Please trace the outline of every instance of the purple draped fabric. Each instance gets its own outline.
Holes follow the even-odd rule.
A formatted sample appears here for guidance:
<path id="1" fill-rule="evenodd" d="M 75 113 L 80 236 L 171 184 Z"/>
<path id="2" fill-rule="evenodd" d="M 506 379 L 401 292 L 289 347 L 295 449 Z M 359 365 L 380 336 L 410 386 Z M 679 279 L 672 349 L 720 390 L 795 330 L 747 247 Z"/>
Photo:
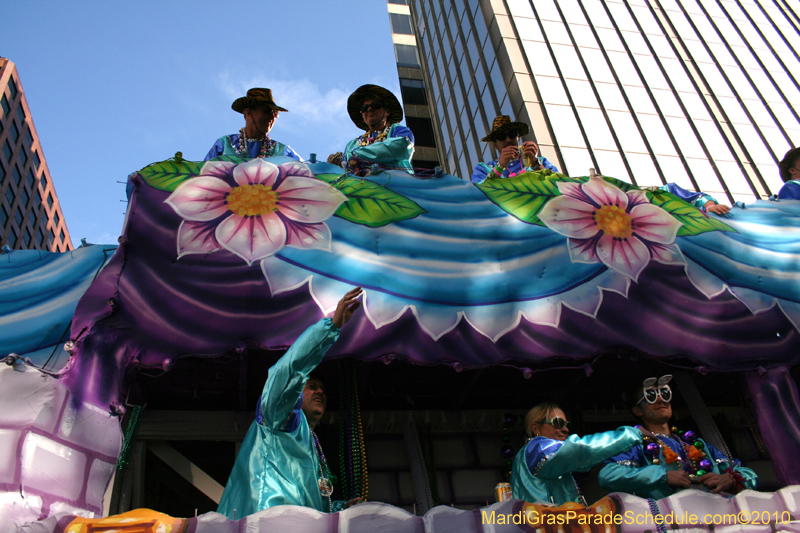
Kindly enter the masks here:
<path id="1" fill-rule="evenodd" d="M 768 369 L 760 368 L 756 371 L 746 373 L 750 392 L 757 412 L 759 424 L 764 443 L 770 452 L 776 474 L 782 485 L 793 485 L 800 484 L 800 425 L 800 396 L 795 382 L 787 366 Z"/>

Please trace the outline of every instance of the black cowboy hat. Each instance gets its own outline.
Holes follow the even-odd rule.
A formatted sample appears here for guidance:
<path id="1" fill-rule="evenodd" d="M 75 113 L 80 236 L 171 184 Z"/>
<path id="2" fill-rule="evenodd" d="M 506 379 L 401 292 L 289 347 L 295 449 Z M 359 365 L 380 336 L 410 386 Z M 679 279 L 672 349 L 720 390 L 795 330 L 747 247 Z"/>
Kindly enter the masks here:
<path id="1" fill-rule="evenodd" d="M 485 142 L 493 142 L 495 139 L 497 134 L 512 131 L 517 131 L 520 137 L 529 134 L 529 126 L 522 122 L 512 122 L 508 115 L 502 115 L 496 117 L 493 121 L 491 131 L 481 140 Z"/>
<path id="2" fill-rule="evenodd" d="M 387 118 L 387 124 L 399 123 L 403 118 L 403 110 L 401 104 L 393 93 L 382 87 L 371 84 L 366 84 L 358 88 L 349 96 L 347 104 L 347 110 L 352 120 L 357 127 L 366 131 L 370 129 L 363 119 L 360 110 L 366 96 L 374 95 L 379 100 L 383 103 L 389 114 Z"/>
<path id="3" fill-rule="evenodd" d="M 271 89 L 265 88 L 252 88 L 247 91 L 246 96 L 236 99 L 232 104 L 232 109 L 242 114 L 246 108 L 267 108 L 279 111 L 287 112 L 288 110 L 276 105 L 272 96 Z"/>

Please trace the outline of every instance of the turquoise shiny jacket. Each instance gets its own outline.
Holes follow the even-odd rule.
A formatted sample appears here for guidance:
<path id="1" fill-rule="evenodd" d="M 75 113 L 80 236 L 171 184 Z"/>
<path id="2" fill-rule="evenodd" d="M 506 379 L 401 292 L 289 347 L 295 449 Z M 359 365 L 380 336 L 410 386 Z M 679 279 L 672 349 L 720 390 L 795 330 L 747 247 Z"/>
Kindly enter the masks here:
<path id="1" fill-rule="evenodd" d="M 614 455 L 622 452 L 642 442 L 642 434 L 638 429 L 631 427 L 622 427 L 617 430 L 580 437 L 571 434 L 565 441 L 561 441 L 540 437 L 534 438 L 518 452 L 513 462 L 511 480 L 513 497 L 528 502 L 545 502 L 561 505 L 569 501 L 579 502 L 577 487 L 572 477 L 571 472 L 584 472 Z"/>
<path id="2" fill-rule="evenodd" d="M 625 452 L 609 459 L 599 474 L 600 485 L 607 490 L 634 494 L 646 498 L 660 499 L 675 494 L 677 490 L 667 484 L 667 471 L 679 469 L 678 461 L 668 465 L 661 451 L 659 454 L 659 464 L 653 464 L 652 459 L 644 454 L 643 446 L 638 445 Z M 741 475 L 747 489 L 756 489 L 758 478 L 754 471 L 741 465 L 738 459 L 728 457 L 716 448 L 699 439 L 704 444 L 707 455 L 713 466 L 713 473 L 720 474 L 730 467 Z M 682 446 L 678 440 L 664 436 L 659 436 L 663 443 L 678 454 Z"/>
<path id="3" fill-rule="evenodd" d="M 206 161 L 222 155 L 236 155 L 236 151 L 233 145 L 238 145 L 239 139 L 239 133 L 221 137 L 213 145 L 203 160 Z M 293 158 L 298 161 L 303 162 L 303 158 L 290 147 L 277 141 L 272 149 L 266 155 L 266 157 L 277 156 L 281 155 Z M 263 143 L 255 141 L 247 141 L 248 158 L 257 158 L 262 144 Z"/>
<path id="4" fill-rule="evenodd" d="M 303 388 L 310 372 L 317 367 L 332 344 L 338 339 L 340 332 L 329 317 L 308 328 L 269 371 L 257 409 L 257 415 L 242 443 L 217 511 L 233 519 L 235 509 L 237 519 L 271 507 L 288 504 L 313 508 L 325 512 L 329 511 L 327 498 L 323 501 L 318 484 L 320 467 L 307 420 L 301 409 Z"/>
<path id="5" fill-rule="evenodd" d="M 410 129 L 398 124 L 392 124 L 386 140 L 361 147 L 357 137 L 348 142 L 342 157 L 343 165 L 347 163 L 351 157 L 355 157 L 362 161 L 377 164 L 390 169 L 404 170 L 413 174 L 413 171 L 410 160 L 414 152 L 414 136 Z"/>

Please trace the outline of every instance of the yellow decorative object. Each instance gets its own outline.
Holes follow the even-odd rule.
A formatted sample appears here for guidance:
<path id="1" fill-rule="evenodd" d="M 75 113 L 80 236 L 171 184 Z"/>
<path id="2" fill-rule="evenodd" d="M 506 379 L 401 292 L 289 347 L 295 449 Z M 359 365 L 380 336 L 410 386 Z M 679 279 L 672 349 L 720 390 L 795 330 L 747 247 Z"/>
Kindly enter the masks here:
<path id="1" fill-rule="evenodd" d="M 65 528 L 64 533 L 185 533 L 189 523 L 189 519 L 176 518 L 148 509 L 137 509 L 125 513 L 104 518 L 92 519 L 77 517 Z"/>

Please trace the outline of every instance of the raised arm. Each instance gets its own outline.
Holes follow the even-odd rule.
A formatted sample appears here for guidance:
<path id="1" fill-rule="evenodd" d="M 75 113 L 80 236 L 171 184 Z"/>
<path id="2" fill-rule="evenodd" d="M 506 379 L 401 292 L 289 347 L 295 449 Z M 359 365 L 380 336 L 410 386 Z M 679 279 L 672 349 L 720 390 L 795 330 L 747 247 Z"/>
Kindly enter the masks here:
<path id="1" fill-rule="evenodd" d="M 270 370 L 261 396 L 261 424 L 277 429 L 281 427 L 291 413 L 301 395 L 309 374 L 319 365 L 328 349 L 339 337 L 341 327 L 349 321 L 353 313 L 361 304 L 357 299 L 361 293 L 361 289 L 357 288 L 348 292 L 339 302 L 333 318 L 326 318 L 308 328 Z"/>

